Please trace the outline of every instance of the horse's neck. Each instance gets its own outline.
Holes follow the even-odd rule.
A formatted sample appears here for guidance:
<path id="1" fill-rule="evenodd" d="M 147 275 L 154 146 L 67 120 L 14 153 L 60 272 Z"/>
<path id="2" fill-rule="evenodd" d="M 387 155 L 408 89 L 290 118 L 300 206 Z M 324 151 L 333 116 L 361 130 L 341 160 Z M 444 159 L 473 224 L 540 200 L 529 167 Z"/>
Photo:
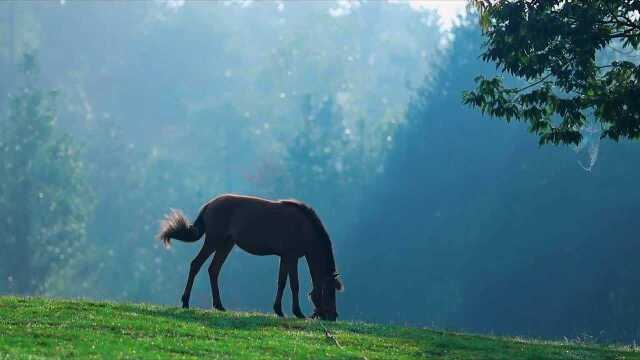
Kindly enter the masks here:
<path id="1" fill-rule="evenodd" d="M 320 288 L 325 277 L 328 276 L 328 262 L 327 255 L 329 254 L 324 254 L 324 252 L 314 252 L 306 255 L 308 266 L 309 264 L 310 273 L 312 281 L 314 288 Z"/>

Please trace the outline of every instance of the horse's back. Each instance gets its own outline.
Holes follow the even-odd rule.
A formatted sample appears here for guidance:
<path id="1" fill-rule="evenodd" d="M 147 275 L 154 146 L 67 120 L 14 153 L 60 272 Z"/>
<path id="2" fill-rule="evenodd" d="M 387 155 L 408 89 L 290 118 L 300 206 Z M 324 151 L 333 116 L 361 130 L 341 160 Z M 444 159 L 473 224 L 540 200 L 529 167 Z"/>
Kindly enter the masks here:
<path id="1" fill-rule="evenodd" d="M 309 234 L 307 217 L 293 204 L 293 200 L 275 201 L 256 197 L 230 194 L 226 194 L 213 199 L 207 207 L 210 208 L 212 220 L 220 226 L 225 228 L 223 236 L 232 238 L 239 247 L 248 252 L 257 255 L 273 255 L 294 254 L 301 257 L 306 252 L 308 245 L 307 238 Z M 216 217 L 220 217 L 220 221 L 215 221 Z M 219 232 L 220 228 L 211 231 Z"/>

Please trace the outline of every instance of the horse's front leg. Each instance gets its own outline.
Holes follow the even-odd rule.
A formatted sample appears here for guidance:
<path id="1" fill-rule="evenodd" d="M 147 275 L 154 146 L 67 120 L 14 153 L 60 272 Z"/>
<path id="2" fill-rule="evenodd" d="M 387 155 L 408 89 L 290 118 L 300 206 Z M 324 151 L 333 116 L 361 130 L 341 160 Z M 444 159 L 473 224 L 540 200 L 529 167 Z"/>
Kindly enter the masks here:
<path id="1" fill-rule="evenodd" d="M 203 264 L 213 251 L 213 248 L 209 245 L 205 238 L 205 243 L 197 255 L 190 264 L 190 268 L 187 282 L 183 294 L 181 298 L 183 308 L 189 308 L 190 295 L 195 277 L 199 271 Z"/>
<path id="2" fill-rule="evenodd" d="M 280 260 L 277 292 L 275 301 L 273 307 L 275 313 L 280 317 L 284 317 L 282 310 L 282 305 L 281 303 L 283 294 L 287 279 L 287 270 L 285 262 L 283 257 L 281 257 Z"/>
<path id="3" fill-rule="evenodd" d="M 295 257 L 287 260 L 287 267 L 290 280 L 290 285 L 292 296 L 292 311 L 295 316 L 299 318 L 305 318 L 305 316 L 302 312 L 300 308 L 299 301 L 299 292 L 298 269 L 298 259 L 299 258 Z"/>
<path id="4" fill-rule="evenodd" d="M 218 279 L 219 274 L 223 264 L 234 245 L 234 242 L 227 242 L 217 248 L 211 264 L 208 270 L 210 278 L 210 282 L 212 294 L 212 304 L 214 308 L 221 311 L 225 311 L 225 309 L 222 305 L 219 292 Z"/>

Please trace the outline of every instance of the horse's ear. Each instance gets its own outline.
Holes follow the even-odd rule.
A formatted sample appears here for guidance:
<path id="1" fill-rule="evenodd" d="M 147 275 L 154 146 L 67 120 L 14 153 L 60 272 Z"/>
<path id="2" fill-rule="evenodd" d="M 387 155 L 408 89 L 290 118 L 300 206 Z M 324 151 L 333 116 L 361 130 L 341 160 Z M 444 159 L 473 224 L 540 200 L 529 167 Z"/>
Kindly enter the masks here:
<path id="1" fill-rule="evenodd" d="M 344 289 L 344 287 L 340 279 L 336 278 L 334 280 L 335 289 L 338 291 L 343 291 Z"/>

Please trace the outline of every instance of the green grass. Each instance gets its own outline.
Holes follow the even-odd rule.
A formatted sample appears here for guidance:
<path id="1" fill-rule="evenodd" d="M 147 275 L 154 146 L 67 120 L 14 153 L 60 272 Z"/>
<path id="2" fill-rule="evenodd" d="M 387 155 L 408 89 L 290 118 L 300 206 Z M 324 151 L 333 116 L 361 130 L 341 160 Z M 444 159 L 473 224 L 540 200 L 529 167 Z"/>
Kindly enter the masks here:
<path id="1" fill-rule="evenodd" d="M 460 334 L 422 329 L 351 322 L 324 323 L 309 320 L 283 319 L 257 313 L 217 312 L 202 310 L 186 310 L 163 306 L 32 298 L 0 297 L 0 358 L 164 358 L 314 358 L 400 359 L 409 358 L 465 359 L 640 359 L 640 350 L 569 343 L 526 341 L 519 339 Z M 324 325 L 336 341 L 326 335 Z"/>

